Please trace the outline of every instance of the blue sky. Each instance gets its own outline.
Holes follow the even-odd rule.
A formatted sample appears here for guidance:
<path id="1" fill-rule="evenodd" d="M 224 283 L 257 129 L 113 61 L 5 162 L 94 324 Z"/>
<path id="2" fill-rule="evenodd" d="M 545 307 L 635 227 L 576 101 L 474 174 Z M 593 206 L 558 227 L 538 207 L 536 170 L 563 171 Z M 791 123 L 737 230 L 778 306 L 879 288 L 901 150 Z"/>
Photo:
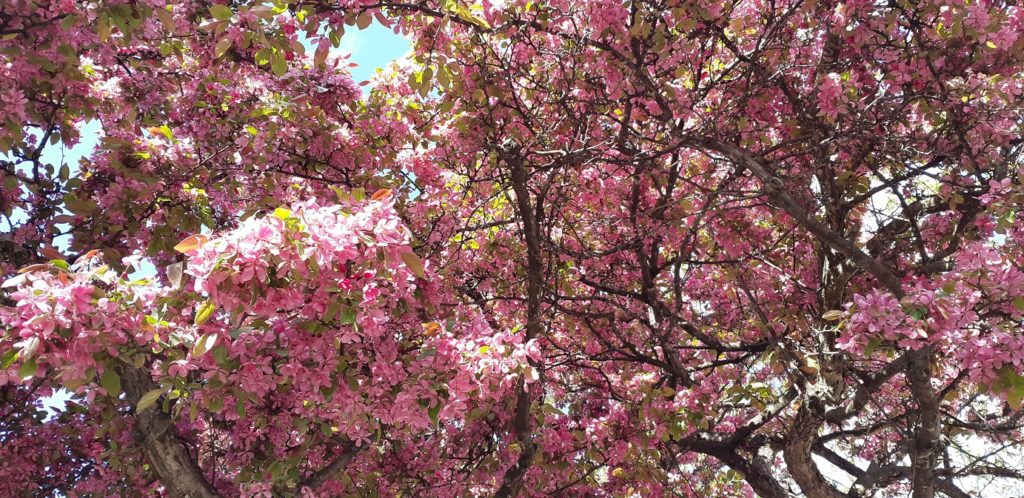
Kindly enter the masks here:
<path id="1" fill-rule="evenodd" d="M 359 65 L 352 69 L 352 76 L 357 83 L 370 79 L 378 67 L 384 68 L 388 63 L 407 54 L 411 49 L 410 40 L 396 34 L 374 21 L 366 30 L 358 30 L 350 27 L 345 33 L 338 50 L 352 54 L 351 60 Z"/>

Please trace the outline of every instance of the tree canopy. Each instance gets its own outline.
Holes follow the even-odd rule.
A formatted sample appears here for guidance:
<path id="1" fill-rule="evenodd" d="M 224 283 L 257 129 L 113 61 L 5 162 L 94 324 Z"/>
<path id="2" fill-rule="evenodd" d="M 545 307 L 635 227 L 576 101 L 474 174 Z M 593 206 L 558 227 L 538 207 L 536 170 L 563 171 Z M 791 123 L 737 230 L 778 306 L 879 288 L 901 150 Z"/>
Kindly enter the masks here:
<path id="1" fill-rule="evenodd" d="M 1024 10 L 1011 1 L 609 0 L 317 0 L 233 1 L 7 0 L 0 3 L 0 222 L 0 275 L 0 496 L 324 497 L 329 496 L 758 496 L 773 497 L 964 496 L 1020 486 L 1024 480 L 1024 249 L 1022 143 L 1024 85 Z M 412 39 L 413 54 L 377 75 L 365 92 L 349 75 L 349 61 L 336 51 L 344 35 L 376 22 Z M 100 124 L 97 150 L 75 164 L 45 160 L 45 150 L 78 144 L 83 123 Z M 71 399 L 55 411 L 46 405 L 60 393 Z M 143 263 L 157 268 L 153 276 L 132 273 Z"/>

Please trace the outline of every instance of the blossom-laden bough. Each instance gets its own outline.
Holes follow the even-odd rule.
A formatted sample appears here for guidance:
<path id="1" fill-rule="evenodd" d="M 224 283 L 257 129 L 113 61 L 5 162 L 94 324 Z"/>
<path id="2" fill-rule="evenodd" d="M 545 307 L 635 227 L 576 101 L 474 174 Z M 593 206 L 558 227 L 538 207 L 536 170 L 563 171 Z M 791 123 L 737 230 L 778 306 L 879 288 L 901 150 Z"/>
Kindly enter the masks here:
<path id="1" fill-rule="evenodd" d="M 0 240 L 6 282 L 0 344 L 0 494 L 227 496 L 875 496 L 958 497 L 1018 487 L 1022 478 L 1024 272 L 1021 153 L 1024 12 L 1012 2 L 609 1 L 155 2 L 15 1 L 0 5 L 2 216 L 10 229 Z M 348 75 L 340 40 L 375 22 L 411 38 L 412 56 L 380 73 L 364 95 Z M 104 132 L 96 151 L 77 164 L 48 164 L 43 151 L 76 143 L 85 120 L 98 123 Z M 139 260 L 158 268 L 151 279 L 129 276 Z M 71 399 L 57 414 L 45 407 L 56 395 Z"/>

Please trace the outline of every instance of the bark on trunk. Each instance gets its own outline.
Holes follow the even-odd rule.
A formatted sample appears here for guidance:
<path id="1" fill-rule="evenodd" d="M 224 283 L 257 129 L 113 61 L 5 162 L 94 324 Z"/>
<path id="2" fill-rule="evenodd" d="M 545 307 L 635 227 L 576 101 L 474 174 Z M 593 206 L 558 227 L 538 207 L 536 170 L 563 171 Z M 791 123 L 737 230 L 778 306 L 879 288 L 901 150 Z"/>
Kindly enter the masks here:
<path id="1" fill-rule="evenodd" d="M 297 487 L 303 487 L 307 486 L 314 490 L 318 489 L 323 483 L 329 480 L 334 480 L 342 475 L 350 462 L 356 457 L 363 448 L 356 447 L 353 442 L 347 441 L 341 448 L 341 453 L 332 461 L 324 467 L 310 476 L 300 483 Z"/>
<path id="2" fill-rule="evenodd" d="M 693 140 L 695 146 L 725 155 L 738 164 L 748 169 L 761 180 L 763 193 L 777 206 L 781 208 L 822 243 L 849 259 L 853 264 L 872 275 L 897 298 L 902 298 L 904 294 L 899 276 L 889 267 L 867 254 L 853 243 L 813 217 L 805 208 L 788 194 L 782 181 L 753 153 L 731 144 L 712 140 Z M 931 385 L 930 347 L 908 353 L 907 375 L 911 385 L 911 391 L 920 411 L 915 424 L 911 452 L 913 463 L 913 498 L 931 498 L 935 496 L 937 481 L 934 473 L 941 436 L 941 423 L 939 411 L 939 398 Z"/>
<path id="3" fill-rule="evenodd" d="M 936 491 L 936 479 L 934 470 L 936 466 L 941 434 L 941 428 L 939 414 L 939 399 L 931 385 L 930 358 L 930 346 L 908 353 L 908 376 L 912 392 L 918 405 L 917 423 L 911 450 L 913 473 L 913 498 L 934 498 Z"/>
<path id="4" fill-rule="evenodd" d="M 792 495 L 786 491 L 772 474 L 770 467 L 763 459 L 756 457 L 749 461 L 741 456 L 731 449 L 714 449 L 705 451 L 705 453 L 714 456 L 731 468 L 743 474 L 744 479 L 759 496 L 765 498 L 788 498 Z"/>
<path id="5" fill-rule="evenodd" d="M 535 213 L 528 186 L 528 176 L 520 157 L 511 156 L 505 158 L 511 169 L 512 186 L 516 197 L 517 210 L 521 220 L 527 248 L 527 305 L 526 342 L 536 337 L 542 332 L 541 315 L 541 297 L 543 281 L 543 261 L 540 242 L 539 213 Z M 509 498 L 517 495 L 522 487 L 522 480 L 532 464 L 537 450 L 536 444 L 533 440 L 530 419 L 532 398 L 524 379 L 520 377 L 517 388 L 516 411 L 513 426 L 521 452 L 515 464 L 505 472 L 501 485 L 495 494 L 495 498 Z"/>
<path id="6" fill-rule="evenodd" d="M 797 416 L 787 435 L 783 453 L 789 472 L 806 496 L 810 498 L 842 498 L 843 495 L 823 478 L 812 458 L 812 449 L 824 420 L 824 410 L 819 401 L 809 394 L 799 409 Z"/>
<path id="7" fill-rule="evenodd" d="M 180 440 L 170 416 L 156 407 L 135 414 L 135 440 L 142 448 L 147 461 L 153 468 L 169 496 L 176 498 L 220 498 L 220 496 L 206 480 Z M 154 382 L 146 369 L 130 367 L 122 373 L 126 399 L 134 408 L 145 393 L 158 387 Z"/>

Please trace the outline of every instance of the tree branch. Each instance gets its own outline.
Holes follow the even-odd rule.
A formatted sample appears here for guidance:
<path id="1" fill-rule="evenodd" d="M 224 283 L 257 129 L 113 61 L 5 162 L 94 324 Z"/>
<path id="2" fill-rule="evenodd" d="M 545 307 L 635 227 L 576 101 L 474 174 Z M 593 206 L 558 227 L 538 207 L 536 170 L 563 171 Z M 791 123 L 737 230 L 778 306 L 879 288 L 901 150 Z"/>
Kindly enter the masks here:
<path id="1" fill-rule="evenodd" d="M 176 498 L 221 498 L 211 484 L 207 482 L 179 438 L 169 415 L 155 407 L 140 413 L 135 413 L 135 439 L 142 448 L 147 460 L 152 466 L 169 496 Z M 134 407 L 145 393 L 158 387 L 145 368 L 128 367 L 122 374 L 124 380 L 126 401 Z"/>

